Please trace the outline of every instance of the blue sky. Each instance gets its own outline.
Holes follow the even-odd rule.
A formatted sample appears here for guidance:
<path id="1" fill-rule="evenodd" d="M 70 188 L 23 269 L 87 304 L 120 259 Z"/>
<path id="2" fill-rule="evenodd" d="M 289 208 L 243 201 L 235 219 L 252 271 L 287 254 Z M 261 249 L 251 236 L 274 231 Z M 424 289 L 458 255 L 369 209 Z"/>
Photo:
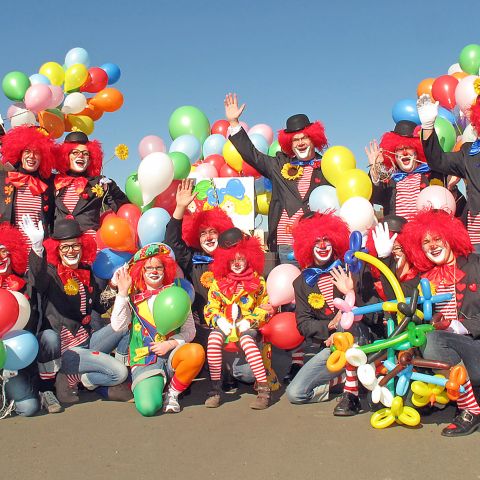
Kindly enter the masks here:
<path id="1" fill-rule="evenodd" d="M 30 1 L 3 4 L 1 18 L 3 46 L 0 62 L 0 77 L 15 69 L 32 75 L 46 61 L 56 61 L 62 64 L 66 52 L 73 47 L 81 46 L 89 52 L 92 67 L 108 62 L 118 63 L 123 76 L 115 86 L 126 96 L 122 110 L 106 114 L 98 121 L 92 137 L 103 142 L 107 159 L 118 143 L 128 144 L 131 153 L 128 161 L 113 160 L 104 171 L 123 187 L 126 177 L 137 169 L 139 159 L 137 151 L 138 142 L 147 134 L 159 135 L 169 145 L 168 118 L 175 108 L 184 105 L 194 105 L 203 110 L 212 123 L 223 116 L 223 99 L 226 92 L 235 90 L 247 105 L 243 118 L 248 124 L 267 123 L 277 130 L 283 127 L 287 116 L 301 112 L 324 122 L 330 145 L 346 145 L 354 151 L 360 168 L 366 165 L 364 148 L 368 141 L 393 128 L 391 108 L 398 99 L 415 98 L 417 85 L 422 79 L 446 74 L 448 67 L 457 61 L 461 48 L 470 43 L 480 43 L 477 2 L 469 1 L 455 4 L 443 0 L 434 2 L 346 1 L 342 2 L 296 1 L 181 1 L 172 2 L 156 1 L 118 2 L 112 1 L 70 3 L 63 1 L 34 2 Z M 4 117 L 11 102 L 1 93 L 0 111 Z"/>

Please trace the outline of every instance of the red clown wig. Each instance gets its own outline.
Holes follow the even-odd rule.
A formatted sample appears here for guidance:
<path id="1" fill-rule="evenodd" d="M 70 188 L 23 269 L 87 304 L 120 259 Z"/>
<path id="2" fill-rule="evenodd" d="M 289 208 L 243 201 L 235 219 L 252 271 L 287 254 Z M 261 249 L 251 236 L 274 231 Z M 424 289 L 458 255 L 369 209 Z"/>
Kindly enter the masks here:
<path id="1" fill-rule="evenodd" d="M 99 176 L 101 172 L 103 159 L 103 154 L 100 141 L 94 140 L 84 144 L 64 142 L 59 148 L 59 152 L 56 165 L 56 169 L 60 172 L 66 174 L 70 169 L 70 161 L 69 156 L 72 151 L 78 148 L 79 145 L 85 145 L 88 149 L 90 156 L 90 160 L 86 172 L 86 176 L 90 177 Z"/>
<path id="2" fill-rule="evenodd" d="M 176 277 L 177 265 L 168 253 L 159 253 L 142 259 L 134 263 L 130 269 L 130 274 L 132 279 L 133 289 L 136 292 L 143 291 L 147 289 L 144 278 L 144 268 L 145 264 L 149 258 L 155 258 L 162 262 L 164 269 L 163 285 L 171 285 Z"/>
<path id="3" fill-rule="evenodd" d="M 292 141 L 294 136 L 302 133 L 312 141 L 316 150 L 321 151 L 328 145 L 324 127 L 322 123 L 318 121 L 316 121 L 305 128 L 301 130 L 289 133 L 285 132 L 285 130 L 280 130 L 278 133 L 278 141 L 283 152 L 293 158 L 295 155 L 292 148 Z"/>
<path id="4" fill-rule="evenodd" d="M 206 229 L 211 228 L 216 229 L 219 234 L 229 229 L 234 227 L 232 220 L 228 216 L 225 211 L 218 207 L 216 207 L 210 210 L 201 211 L 192 215 L 185 216 L 183 220 L 182 236 L 185 242 L 188 246 L 201 251 L 200 240 L 200 232 Z"/>
<path id="5" fill-rule="evenodd" d="M 388 132 L 383 135 L 380 143 L 380 147 L 382 150 L 385 166 L 390 169 L 393 168 L 398 168 L 395 159 L 395 150 L 399 147 L 406 147 L 413 148 L 416 152 L 418 161 L 426 164 L 426 159 L 419 135 L 417 133 L 416 129 L 413 137 L 399 135 L 393 132 Z"/>
<path id="6" fill-rule="evenodd" d="M 469 110 L 469 118 L 472 125 L 477 133 L 477 135 L 480 135 L 480 96 L 478 96 L 476 100 L 472 105 Z"/>
<path id="7" fill-rule="evenodd" d="M 462 256 L 466 256 L 474 251 L 473 247 L 466 229 L 462 222 L 457 218 L 442 210 L 423 210 L 405 225 L 401 233 L 398 238 L 410 263 L 420 272 L 428 271 L 436 265 L 427 258 L 422 248 L 422 242 L 427 234 L 440 237 L 449 243 L 455 257 Z"/>
<path id="8" fill-rule="evenodd" d="M 328 238 L 332 245 L 335 258 L 342 260 L 349 247 L 349 229 L 346 223 L 332 212 L 314 213 L 301 218 L 293 230 L 293 237 L 294 241 L 293 246 L 295 257 L 302 269 L 314 265 L 314 260 L 313 249 L 318 240 L 324 237 Z"/>
<path id="9" fill-rule="evenodd" d="M 53 139 L 40 128 L 33 126 L 19 126 L 10 130 L 2 138 L 1 147 L 2 163 L 9 163 L 14 166 L 21 162 L 22 152 L 28 149 L 36 152 L 41 155 L 41 160 L 39 168 L 39 173 L 42 178 L 46 179 L 50 177 L 52 169 L 55 165 L 55 145 Z"/>
<path id="10" fill-rule="evenodd" d="M 97 250 L 97 246 L 95 240 L 89 235 L 83 235 L 79 236 L 79 242 L 82 246 L 82 250 L 81 263 L 87 264 L 91 264 L 95 259 Z M 59 247 L 60 241 L 52 238 L 49 238 L 44 241 L 44 245 L 47 255 L 47 259 L 48 263 L 56 267 L 61 263 L 61 260 L 58 247 Z"/>
<path id="11" fill-rule="evenodd" d="M 23 275 L 27 269 L 28 255 L 28 247 L 26 242 L 20 231 L 15 227 L 6 222 L 0 225 L 0 245 L 3 245 L 9 253 L 11 261 L 12 270 L 19 275 Z"/>

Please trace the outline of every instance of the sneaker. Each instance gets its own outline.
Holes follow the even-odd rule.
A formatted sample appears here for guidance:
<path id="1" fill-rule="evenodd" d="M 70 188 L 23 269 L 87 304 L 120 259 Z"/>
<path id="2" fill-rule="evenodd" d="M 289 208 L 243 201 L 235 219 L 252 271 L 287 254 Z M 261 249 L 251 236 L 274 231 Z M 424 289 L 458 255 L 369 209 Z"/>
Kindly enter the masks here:
<path id="1" fill-rule="evenodd" d="M 79 398 L 77 390 L 69 386 L 67 376 L 62 373 L 58 373 L 56 379 L 55 383 L 56 395 L 57 399 L 62 403 L 75 403 L 79 402 Z"/>
<path id="2" fill-rule="evenodd" d="M 285 377 L 283 379 L 283 383 L 286 385 L 290 384 L 293 380 L 302 367 L 303 365 L 298 364 L 296 363 L 292 363 L 290 367 L 289 371 Z"/>
<path id="3" fill-rule="evenodd" d="M 355 395 L 349 392 L 344 392 L 339 399 L 338 403 L 335 408 L 333 414 L 335 416 L 353 416 L 361 412 L 361 406 L 359 398 Z"/>
<path id="4" fill-rule="evenodd" d="M 450 437 L 454 437 L 463 436 L 469 435 L 477 430 L 480 426 L 480 415 L 475 415 L 471 413 L 466 410 L 462 410 L 454 419 L 452 423 L 443 429 L 441 433 L 442 436 Z"/>
<path id="5" fill-rule="evenodd" d="M 46 410 L 50 414 L 59 413 L 63 411 L 63 408 L 57 398 L 52 391 L 47 391 L 43 392 L 39 392 L 40 401 L 41 403 L 41 407 Z"/>
<path id="6" fill-rule="evenodd" d="M 181 409 L 178 400 L 178 396 L 170 391 L 168 391 L 165 398 L 163 408 L 164 413 L 179 413 Z"/>

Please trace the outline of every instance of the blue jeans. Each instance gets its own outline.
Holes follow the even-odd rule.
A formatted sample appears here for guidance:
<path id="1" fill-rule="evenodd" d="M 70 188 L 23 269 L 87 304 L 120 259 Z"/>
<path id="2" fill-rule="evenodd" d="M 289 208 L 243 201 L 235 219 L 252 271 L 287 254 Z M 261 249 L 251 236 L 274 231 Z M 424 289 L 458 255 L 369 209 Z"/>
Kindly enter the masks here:
<path id="1" fill-rule="evenodd" d="M 27 416 L 32 416 L 40 410 L 40 403 L 36 389 L 34 387 L 34 381 L 27 371 L 19 371 L 17 376 L 9 379 L 5 384 L 5 390 L 8 401 L 14 400 L 15 404 L 15 412 L 19 415 L 29 417 Z"/>
<path id="2" fill-rule="evenodd" d="M 472 385 L 476 386 L 480 385 L 480 340 L 475 340 L 471 337 L 450 332 L 440 331 L 434 331 L 427 334 L 427 342 L 423 352 L 424 358 L 433 360 L 437 360 L 449 363 L 453 366 L 463 361 L 471 381 Z"/>

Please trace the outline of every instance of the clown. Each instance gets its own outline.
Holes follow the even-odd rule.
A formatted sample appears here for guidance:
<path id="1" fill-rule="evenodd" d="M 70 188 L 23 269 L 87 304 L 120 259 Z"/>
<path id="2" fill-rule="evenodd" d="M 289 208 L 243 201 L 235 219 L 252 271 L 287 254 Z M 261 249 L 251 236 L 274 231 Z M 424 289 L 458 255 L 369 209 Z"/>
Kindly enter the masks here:
<path id="1" fill-rule="evenodd" d="M 331 345 L 331 334 L 336 330 L 341 318 L 341 312 L 336 310 L 332 299 L 345 295 L 355 287 L 352 277 L 343 270 L 341 261 L 349 246 L 349 230 L 345 222 L 332 213 L 314 213 L 301 218 L 294 230 L 294 251 L 303 272 L 294 282 L 297 322 L 300 333 L 307 338 L 314 338 L 325 342 L 326 347 Z M 312 403 L 327 400 L 331 388 L 342 380 L 337 373 L 330 373 L 325 366 L 331 350 L 325 347 L 307 363 L 301 369 L 287 388 L 286 393 L 290 402 L 295 404 Z M 358 384 L 355 369 L 347 364 L 346 379 L 343 396 L 335 408 L 334 415 L 349 416 L 357 414 L 361 409 L 358 397 Z M 351 332 L 360 340 L 367 335 L 366 328 L 361 323 L 355 322 Z"/>
<path id="2" fill-rule="evenodd" d="M 23 291 L 27 282 L 22 278 L 27 268 L 28 252 L 28 247 L 20 231 L 16 228 L 7 223 L 0 224 L 0 288 L 4 288 L 15 291 Z"/>
<path id="3" fill-rule="evenodd" d="M 56 165 L 57 170 L 61 173 L 55 177 L 55 222 L 67 218 L 74 218 L 79 224 L 82 231 L 94 235 L 100 224 L 100 215 L 104 206 L 110 207 L 115 213 L 124 204 L 129 203 L 128 199 L 115 182 L 101 175 L 103 155 L 100 143 L 95 140 L 91 142 L 83 132 L 71 132 L 65 138 L 64 143 L 60 146 L 60 150 Z"/>
<path id="4" fill-rule="evenodd" d="M 87 390 L 94 390 L 98 387 L 109 387 L 106 390 L 101 388 L 96 391 L 105 393 L 110 400 L 127 400 L 132 397 L 129 391 L 123 383 L 128 373 L 125 366 L 109 355 L 122 339 L 123 334 L 114 332 L 109 325 L 93 332 L 90 325 L 92 308 L 102 313 L 106 310 L 100 302 L 100 291 L 89 265 L 95 256 L 96 247 L 90 236 L 82 235 L 80 227 L 75 220 L 64 219 L 57 222 L 51 238 L 44 241 L 43 227 L 41 221 L 36 228 L 30 216 L 26 215 L 22 218 L 21 227 L 33 246 L 29 256 L 29 280 L 43 296 L 45 315 L 50 327 L 39 335 L 40 349 L 38 359 L 40 378 L 47 380 L 56 379 L 55 385 L 58 399 L 63 403 L 75 403 L 79 401 L 77 386 L 80 381 Z"/>
<path id="5" fill-rule="evenodd" d="M 474 392 L 480 385 L 480 372 L 478 359 L 480 354 L 480 321 L 479 317 L 480 305 L 480 256 L 474 254 L 467 230 L 460 221 L 442 210 L 421 211 L 412 221 L 406 224 L 400 236 L 405 253 L 417 270 L 432 283 L 437 294 L 446 293 L 452 294 L 452 300 L 435 304 L 435 311 L 444 317 L 443 330 L 437 330 L 427 335 L 427 342 L 424 353 L 424 357 L 437 359 L 454 365 L 463 361 L 470 378 L 465 385 L 466 392 L 456 401 L 460 412 L 451 424 L 442 431 L 442 435 L 450 437 L 468 435 L 480 427 L 480 406 Z"/>
<path id="6" fill-rule="evenodd" d="M 264 257 L 262 248 L 258 238 L 245 236 L 239 229 L 233 228 L 222 233 L 218 239 L 218 247 L 215 252 L 212 268 L 214 278 L 208 294 L 208 302 L 205 308 L 205 319 L 213 329 L 208 338 L 207 355 L 212 387 L 204 406 L 216 409 L 221 403 L 221 393 L 220 382 L 222 366 L 222 351 L 226 338 L 233 342 L 238 342 L 245 355 L 257 382 L 257 397 L 250 407 L 258 410 L 268 408 L 270 401 L 270 390 L 265 369 L 260 351 L 254 340 L 257 331 L 266 321 L 268 317 L 267 305 L 268 301 L 265 280 L 259 274 L 263 271 Z"/>
<path id="7" fill-rule="evenodd" d="M 190 312 L 184 324 L 178 329 L 163 336 L 157 333 L 157 327 L 163 319 L 153 317 L 153 305 L 159 292 L 167 288 L 172 284 L 175 277 L 177 265 L 171 256 L 171 251 L 166 245 L 154 243 L 144 247 L 135 254 L 130 270 L 125 268 L 118 271 L 116 281 L 118 285 L 118 292 L 112 312 L 111 323 L 115 331 L 126 331 L 130 325 L 130 364 L 132 368 L 132 388 L 137 410 L 144 416 L 154 416 L 162 407 L 162 396 L 166 383 L 170 381 L 164 404 L 164 413 L 178 413 L 180 409 L 178 398 L 179 394 L 188 388 L 203 366 L 205 359 L 204 349 L 198 344 L 191 342 L 195 335 L 195 325 Z"/>

